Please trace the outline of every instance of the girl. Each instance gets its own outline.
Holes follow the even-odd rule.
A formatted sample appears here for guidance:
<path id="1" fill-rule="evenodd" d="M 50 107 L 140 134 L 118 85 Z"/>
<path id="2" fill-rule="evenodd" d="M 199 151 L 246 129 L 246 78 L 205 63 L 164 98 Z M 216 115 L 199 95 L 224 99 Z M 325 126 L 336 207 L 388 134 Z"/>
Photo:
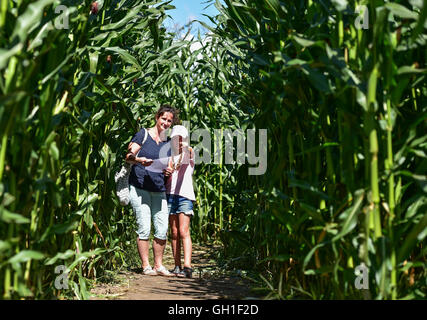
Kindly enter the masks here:
<path id="1" fill-rule="evenodd" d="M 171 139 L 172 152 L 169 164 L 169 169 L 173 170 L 172 175 L 167 178 L 166 185 L 166 192 L 169 211 L 169 222 L 171 227 L 172 241 L 172 250 L 175 262 L 175 268 L 171 272 L 180 277 L 192 278 L 191 260 L 192 248 L 192 243 L 189 230 L 191 217 L 194 215 L 193 210 L 193 202 L 195 198 L 193 187 L 192 175 L 194 171 L 194 153 L 188 143 L 189 139 L 189 135 L 187 129 L 181 125 L 177 125 L 172 128 Z M 181 240 L 182 240 L 184 255 L 184 268 L 181 268 Z"/>

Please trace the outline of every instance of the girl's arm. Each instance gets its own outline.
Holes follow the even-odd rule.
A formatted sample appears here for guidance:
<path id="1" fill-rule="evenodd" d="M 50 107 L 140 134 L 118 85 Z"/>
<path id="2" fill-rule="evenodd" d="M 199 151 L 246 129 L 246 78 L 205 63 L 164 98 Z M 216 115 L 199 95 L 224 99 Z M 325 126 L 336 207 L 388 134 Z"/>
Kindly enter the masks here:
<path id="1" fill-rule="evenodd" d="M 194 153 L 193 148 L 189 146 L 188 149 L 190 153 L 190 164 L 193 168 L 195 164 L 194 156 Z"/>
<path id="2" fill-rule="evenodd" d="M 163 170 L 163 174 L 165 175 L 165 178 L 167 178 L 172 175 L 172 174 L 174 170 L 173 166 L 172 159 L 173 158 L 169 157 L 168 165 L 166 169 Z"/>

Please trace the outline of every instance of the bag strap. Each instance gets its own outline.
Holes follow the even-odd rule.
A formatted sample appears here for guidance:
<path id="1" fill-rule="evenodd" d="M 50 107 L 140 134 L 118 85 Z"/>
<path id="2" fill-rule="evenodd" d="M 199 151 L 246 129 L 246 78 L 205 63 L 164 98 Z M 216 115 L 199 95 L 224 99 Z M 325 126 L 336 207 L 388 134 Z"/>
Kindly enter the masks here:
<path id="1" fill-rule="evenodd" d="M 141 146 L 144 144 L 148 136 L 148 131 L 145 127 L 144 129 L 145 133 L 144 134 L 144 138 L 142 142 L 142 145 Z"/>

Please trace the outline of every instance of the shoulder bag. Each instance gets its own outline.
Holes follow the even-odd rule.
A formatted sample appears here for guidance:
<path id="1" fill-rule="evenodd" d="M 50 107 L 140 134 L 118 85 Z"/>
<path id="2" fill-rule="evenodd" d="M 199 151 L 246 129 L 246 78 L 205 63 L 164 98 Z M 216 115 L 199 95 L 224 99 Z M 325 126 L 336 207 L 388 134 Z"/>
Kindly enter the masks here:
<path id="1" fill-rule="evenodd" d="M 119 199 L 121 205 L 124 206 L 128 205 L 130 201 L 129 184 L 129 176 L 133 165 L 125 161 L 120 170 L 115 174 L 116 190 L 116 194 Z M 144 138 L 142 142 L 141 147 L 145 142 L 147 138 L 148 134 L 148 130 L 144 129 L 145 131 Z"/>

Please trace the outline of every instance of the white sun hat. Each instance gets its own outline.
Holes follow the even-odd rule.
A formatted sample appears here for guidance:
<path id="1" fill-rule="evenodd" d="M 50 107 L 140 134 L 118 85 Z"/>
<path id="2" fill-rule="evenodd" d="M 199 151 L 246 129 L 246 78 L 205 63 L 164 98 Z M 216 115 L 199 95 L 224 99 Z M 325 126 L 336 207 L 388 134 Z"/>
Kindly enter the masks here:
<path id="1" fill-rule="evenodd" d="M 175 136 L 182 136 L 184 139 L 188 137 L 188 131 L 185 126 L 179 125 L 175 125 L 172 129 L 171 138 Z"/>

